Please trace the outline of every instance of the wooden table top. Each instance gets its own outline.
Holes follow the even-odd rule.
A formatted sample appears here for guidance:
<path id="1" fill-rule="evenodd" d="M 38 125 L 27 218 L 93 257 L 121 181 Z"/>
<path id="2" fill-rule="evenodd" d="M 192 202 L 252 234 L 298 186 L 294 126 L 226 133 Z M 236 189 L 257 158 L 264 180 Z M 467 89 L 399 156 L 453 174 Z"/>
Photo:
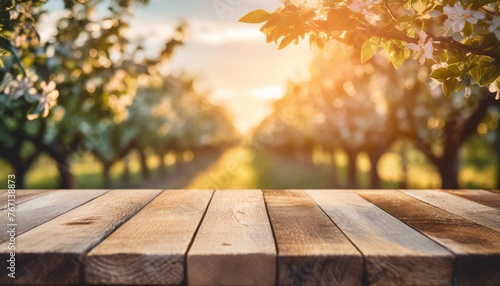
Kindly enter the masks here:
<path id="1" fill-rule="evenodd" d="M 500 285 L 500 191 L 468 190 L 445 191 L 429 190 L 216 190 L 66 190 L 38 191 L 18 190 L 16 194 L 15 209 L 8 209 L 6 190 L 0 193 L 0 223 L 3 227 L 9 225 L 8 212 L 15 213 L 15 278 L 9 277 L 8 261 L 12 239 L 7 231 L 0 232 L 0 285 L 66 285 L 70 284 L 167 285 L 187 284 L 192 285 Z"/>

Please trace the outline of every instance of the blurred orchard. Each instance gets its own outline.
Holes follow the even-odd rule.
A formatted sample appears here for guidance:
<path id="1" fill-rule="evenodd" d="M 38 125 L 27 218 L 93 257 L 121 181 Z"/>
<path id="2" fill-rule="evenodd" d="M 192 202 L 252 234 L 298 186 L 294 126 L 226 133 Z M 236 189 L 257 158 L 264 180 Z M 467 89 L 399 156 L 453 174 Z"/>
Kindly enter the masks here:
<path id="1" fill-rule="evenodd" d="M 256 129 L 256 140 L 269 147 L 280 149 L 286 148 L 310 158 L 315 146 L 320 145 L 325 152 L 334 154 L 341 149 L 348 158 L 347 174 L 350 187 L 357 187 L 357 156 L 364 152 L 370 160 L 370 186 L 377 189 L 382 185 L 377 167 L 381 157 L 396 140 L 410 141 L 439 173 L 442 188 L 453 189 L 459 187 L 460 151 L 469 140 L 484 141 L 485 154 L 496 152 L 497 164 L 500 163 L 500 130 L 498 125 L 500 100 L 500 14 L 498 1 L 418 0 L 395 1 L 389 0 L 289 0 L 271 13 L 264 10 L 256 10 L 244 16 L 240 21 L 250 23 L 264 23 L 260 29 L 265 35 L 268 43 L 276 43 L 280 49 L 308 38 L 309 44 L 322 50 L 311 66 L 312 74 L 310 81 L 291 84 L 285 97 L 276 103 L 273 113 Z M 402 169 L 406 170 L 406 155 L 402 154 Z M 500 184 L 500 168 L 497 167 L 497 184 Z M 265 138 L 280 138 L 280 140 L 259 140 Z M 469 148 L 469 153 L 476 151 L 474 147 Z"/>
<path id="2" fill-rule="evenodd" d="M 55 33 L 46 41 L 40 41 L 38 25 L 50 11 L 44 0 L 9 0 L 0 2 L 0 151 L 2 174 L 16 173 L 17 188 L 25 188 L 27 174 L 34 169 L 43 177 L 44 165 L 36 162 L 50 162 L 57 168 L 58 188 L 73 188 L 78 186 L 109 187 L 116 186 L 114 171 L 119 165 L 121 186 L 130 187 L 131 169 L 138 170 L 140 180 L 148 180 L 153 172 L 163 178 L 174 167 L 174 178 L 189 169 L 197 173 L 197 178 L 178 187 L 259 188 L 393 188 L 439 187 L 449 189 L 469 187 L 478 188 L 500 188 L 500 9 L 497 1 L 417 0 L 346 0 L 286 1 L 272 13 L 262 10 L 251 11 L 239 21 L 253 24 L 260 23 L 264 41 L 276 44 L 279 50 L 306 40 L 311 47 L 312 61 L 302 68 L 309 71 L 307 79 L 290 78 L 282 97 L 271 103 L 271 111 L 251 132 L 245 141 L 234 126 L 231 111 L 210 101 L 210 93 L 197 88 L 197 78 L 187 73 L 170 73 L 161 68 L 169 64 L 186 42 L 189 23 L 179 22 L 156 57 L 144 56 L 142 40 L 127 33 L 134 7 L 148 4 L 149 0 L 64 0 L 63 16 L 57 20 Z M 75 179 L 90 168 L 99 168 L 99 185 L 76 184 Z M 106 13 L 97 12 L 98 5 L 107 7 Z M 82 163 L 94 162 L 81 173 Z M 438 183 L 419 184 L 429 178 Z"/>
<path id="3" fill-rule="evenodd" d="M 149 176 L 145 152 L 157 155 L 162 165 L 168 152 L 172 152 L 180 158 L 187 151 L 195 154 L 205 149 L 219 148 L 236 140 L 236 132 L 226 111 L 205 99 L 205 95 L 195 89 L 193 79 L 186 75 L 166 75 L 161 73 L 159 67 L 169 61 L 184 40 L 184 27 L 182 23 L 175 30 L 171 39 L 165 39 L 164 48 L 157 58 L 140 58 L 136 55 L 142 48 L 139 40 L 126 37 L 131 6 L 137 3 L 147 5 L 147 0 L 118 0 L 108 1 L 94 0 L 64 1 L 64 15 L 57 23 L 57 33 L 45 43 L 41 43 L 36 28 L 37 23 L 47 12 L 43 1 L 3 1 L 0 5 L 0 46 L 2 65 L 0 69 L 0 138 L 0 156 L 10 164 L 16 175 L 18 188 L 23 188 L 26 174 L 35 160 L 43 153 L 49 156 L 57 165 L 61 188 L 73 188 L 72 163 L 76 156 L 83 157 L 91 153 L 103 166 L 104 186 L 108 187 L 110 182 L 109 171 L 113 164 L 123 159 L 134 150 L 139 154 L 143 177 Z M 96 6 L 105 1 L 109 8 L 105 16 L 96 14 Z"/>

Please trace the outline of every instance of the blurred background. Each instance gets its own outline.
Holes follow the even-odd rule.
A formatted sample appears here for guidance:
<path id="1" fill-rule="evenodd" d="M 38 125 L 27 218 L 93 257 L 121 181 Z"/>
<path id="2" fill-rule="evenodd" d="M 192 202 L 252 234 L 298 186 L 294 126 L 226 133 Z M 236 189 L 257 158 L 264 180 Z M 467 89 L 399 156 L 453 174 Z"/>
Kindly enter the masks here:
<path id="1" fill-rule="evenodd" d="M 257 8 L 273 10 L 281 4 L 280 0 L 216 1 L 106 0 L 70 1 L 47 0 L 31 7 L 32 19 L 23 21 L 34 25 L 14 29 L 19 58 L 27 68 L 25 77 L 16 76 L 14 56 L 4 56 L 0 76 L 0 178 L 15 173 L 18 188 L 270 188 L 500 188 L 500 107 L 480 96 L 484 92 L 477 87 L 469 97 L 460 92 L 447 99 L 439 88 L 433 90 L 425 80 L 431 67 L 407 64 L 396 71 L 384 56 L 377 56 L 365 64 L 359 62 L 360 55 L 350 48 L 332 43 L 321 50 L 311 49 L 306 42 L 278 51 L 274 45 L 269 45 L 257 26 L 238 23 L 240 17 Z M 20 19 L 25 11 L 23 6 L 15 6 L 15 16 Z M 13 23 L 11 9 L 1 20 Z M 35 90 L 25 87 L 40 81 Z M 34 101 L 38 112 L 32 111 Z"/>

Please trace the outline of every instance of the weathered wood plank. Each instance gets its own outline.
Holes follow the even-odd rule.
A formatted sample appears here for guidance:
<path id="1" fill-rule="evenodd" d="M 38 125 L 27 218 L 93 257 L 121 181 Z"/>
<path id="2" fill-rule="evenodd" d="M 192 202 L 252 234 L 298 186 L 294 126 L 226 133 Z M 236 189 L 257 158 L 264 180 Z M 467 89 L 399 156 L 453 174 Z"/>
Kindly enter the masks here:
<path id="1" fill-rule="evenodd" d="M 90 252 L 84 259 L 85 282 L 91 284 L 154 285 L 177 285 L 182 283 L 184 279 L 185 257 L 188 247 L 212 197 L 213 191 L 195 190 L 175 190 L 171 191 L 165 191 L 153 200 L 138 213 L 119 228 Z"/>
<path id="2" fill-rule="evenodd" d="M 228 191 L 216 191 L 213 197 L 201 226 L 188 253 L 187 262 L 188 284 L 193 285 L 268 285 L 275 284 L 276 272 L 276 250 L 270 223 L 266 211 L 262 191 L 258 190 L 232 190 Z"/>
<path id="3" fill-rule="evenodd" d="M 71 190 L 69 191 L 58 191 L 39 196 L 24 203 L 17 206 L 15 211 L 17 227 L 16 234 L 19 235 L 58 216 L 95 198 L 105 193 L 105 190 Z M 0 213 L 0 225 L 6 225 L 8 222 L 7 210 L 2 210 Z M 5 232 L 0 232 L 0 243 L 9 240 L 9 235 Z"/>
<path id="4" fill-rule="evenodd" d="M 498 232 L 428 204 L 398 191 L 381 191 L 358 191 L 357 193 L 402 221 L 430 237 L 456 254 L 454 283 L 458 285 L 497 285 L 500 280 L 500 236 Z"/>
<path id="5" fill-rule="evenodd" d="M 451 284 L 454 257 L 451 253 L 433 241 L 411 228 L 351 191 L 308 190 L 306 191 L 365 256 L 366 271 L 364 280 L 371 285 L 447 285 Z"/>
<path id="6" fill-rule="evenodd" d="M 345 236 L 304 191 L 298 190 L 283 191 L 272 190 L 264 191 L 264 195 L 276 241 L 278 252 L 278 285 L 361 285 L 363 273 L 363 257 L 359 252 Z"/>
<path id="7" fill-rule="evenodd" d="M 403 192 L 415 198 L 442 209 L 453 214 L 460 216 L 497 231 L 500 231 L 500 210 L 489 207 L 442 191 L 430 190 L 409 190 Z"/>
<path id="8" fill-rule="evenodd" d="M 481 204 L 495 208 L 500 210 L 500 194 L 483 190 L 452 190 L 447 192 L 449 192 L 449 193 L 463 197 Z"/>
<path id="9" fill-rule="evenodd" d="M 22 189 L 24 190 L 16 190 L 15 193 L 15 202 L 16 206 L 21 204 L 25 202 L 40 196 L 48 194 L 49 193 L 54 191 L 52 190 L 28 190 Z M 0 198 L 0 210 L 4 210 L 7 208 L 8 198 L 8 191 L 6 190 L 1 190 L 0 193 L 1 193 Z"/>
<path id="10" fill-rule="evenodd" d="M 8 278 L 5 267 L 0 267 L 0 285 L 16 284 L 29 285 L 58 285 L 77 284 L 80 280 L 80 271 L 82 256 L 111 232 L 139 210 L 159 193 L 159 190 L 115 190 L 107 193 L 83 205 L 61 215 L 17 237 L 16 250 L 16 279 Z M 5 257 L 7 253 L 7 242 L 0 244 L 0 254 Z"/>

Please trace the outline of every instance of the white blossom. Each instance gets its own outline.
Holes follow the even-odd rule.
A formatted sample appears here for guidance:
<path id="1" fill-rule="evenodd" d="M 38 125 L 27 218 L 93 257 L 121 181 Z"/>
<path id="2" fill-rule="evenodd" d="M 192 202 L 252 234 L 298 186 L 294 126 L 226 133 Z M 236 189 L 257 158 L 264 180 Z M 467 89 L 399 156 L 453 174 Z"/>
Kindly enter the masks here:
<path id="1" fill-rule="evenodd" d="M 19 75 L 15 78 L 8 72 L 4 77 L 3 82 L 0 86 L 3 90 L 1 93 L 5 94 L 8 100 L 15 101 L 23 98 L 28 103 L 33 104 L 36 106 L 32 113 L 27 116 L 30 121 L 37 118 L 41 115 L 45 118 L 48 114 L 50 109 L 57 105 L 57 100 L 59 96 L 59 92 L 56 88 L 56 84 L 52 81 L 48 82 L 44 81 L 40 82 L 40 90 L 35 86 L 39 80 L 38 76 L 33 72 L 27 69 L 26 76 Z"/>
<path id="2" fill-rule="evenodd" d="M 488 31 L 495 34 L 496 38 L 500 40 L 500 28 L 499 30 L 500 24 L 500 17 L 493 17 L 492 21 L 490 22 L 490 26 L 488 27 Z"/>
<path id="3" fill-rule="evenodd" d="M 441 82 L 435 79 L 431 78 L 431 80 L 429 84 L 429 85 L 432 91 L 433 90 L 434 90 L 442 84 Z"/>
<path id="4" fill-rule="evenodd" d="M 373 8 L 374 5 L 380 4 L 382 0 L 353 0 L 352 3 L 347 7 L 353 12 L 362 13 L 368 16 L 375 16 L 377 15 L 373 13 L 369 11 L 369 10 Z"/>
<path id="5" fill-rule="evenodd" d="M 10 10 L 9 15 L 10 16 L 10 20 L 16 20 L 22 12 L 23 14 L 24 12 L 24 7 L 22 5 L 18 4 L 13 8 L 15 9 Z"/>
<path id="6" fill-rule="evenodd" d="M 486 14 L 476 11 L 472 11 L 468 9 L 463 9 L 461 2 L 456 2 L 453 7 L 447 5 L 443 9 L 444 14 L 448 17 L 444 24 L 444 29 L 447 34 L 451 29 L 455 33 L 460 32 L 464 29 L 466 22 L 473 24 L 477 24 L 478 20 L 484 19 Z"/>
<path id="7" fill-rule="evenodd" d="M 495 99 L 497 100 L 500 100 L 500 86 L 498 81 L 496 82 L 494 82 L 490 84 L 489 89 L 490 92 L 495 93 L 496 91 L 496 95 Z"/>
<path id="8" fill-rule="evenodd" d="M 426 59 L 430 59 L 433 58 L 433 39 L 431 38 L 427 40 L 427 35 L 423 30 L 420 35 L 420 37 L 418 43 L 408 43 L 407 45 L 409 49 L 413 50 L 416 56 L 419 60 L 419 62 L 422 66 L 424 64 Z"/>
<path id="9" fill-rule="evenodd" d="M 472 95 L 472 90 L 470 86 L 465 86 L 464 89 L 464 97 L 466 98 L 470 97 L 471 93 Z"/>

